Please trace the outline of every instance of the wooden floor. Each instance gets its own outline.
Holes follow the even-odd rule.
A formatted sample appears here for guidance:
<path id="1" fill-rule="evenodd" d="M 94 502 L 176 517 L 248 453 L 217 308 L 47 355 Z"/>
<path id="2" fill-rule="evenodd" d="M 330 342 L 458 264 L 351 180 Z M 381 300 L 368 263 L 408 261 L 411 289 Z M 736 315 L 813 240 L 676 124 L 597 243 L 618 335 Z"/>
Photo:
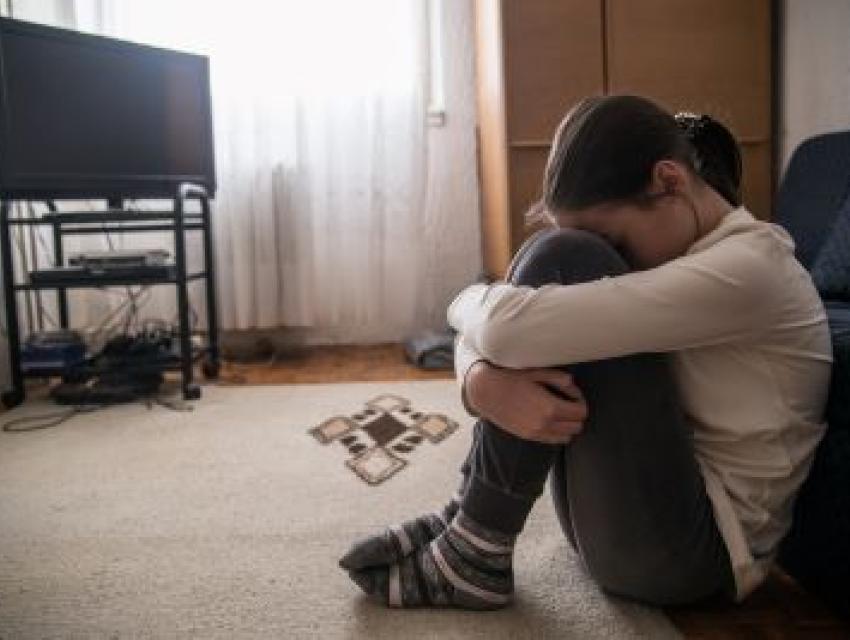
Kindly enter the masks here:
<path id="1" fill-rule="evenodd" d="M 406 361 L 402 346 L 397 344 L 372 346 L 349 346 L 315 347 L 273 356 L 266 361 L 246 363 L 224 362 L 220 375 L 220 382 L 227 384 L 266 384 L 311 383 L 451 379 L 455 377 L 452 371 L 426 371 L 418 368 Z"/>
<path id="2" fill-rule="evenodd" d="M 791 579 L 777 570 L 765 583 L 741 605 L 708 605 L 667 610 L 667 613 L 686 638 L 702 640 L 762 639 L 779 640 L 829 640 L 850 637 L 850 624 L 839 620 L 815 599 L 807 594 Z M 428 372 L 419 370 L 405 361 L 401 345 L 379 345 L 374 346 L 317 347 L 275 357 L 264 362 L 244 363 L 227 362 L 222 368 L 220 384 L 270 384 L 408 380 L 453 378 L 452 372 Z"/>

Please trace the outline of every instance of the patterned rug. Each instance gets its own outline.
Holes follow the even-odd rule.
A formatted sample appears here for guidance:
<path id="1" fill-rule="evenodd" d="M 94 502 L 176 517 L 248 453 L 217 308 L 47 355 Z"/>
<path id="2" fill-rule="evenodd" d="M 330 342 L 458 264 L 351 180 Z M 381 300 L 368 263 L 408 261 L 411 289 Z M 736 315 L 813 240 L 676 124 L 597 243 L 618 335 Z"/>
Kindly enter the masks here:
<path id="1" fill-rule="evenodd" d="M 344 446 L 353 457 L 345 461 L 346 466 L 369 484 L 376 485 L 388 479 L 407 465 L 409 456 L 425 441 L 435 444 L 442 441 L 457 429 L 458 424 L 443 414 L 430 412 L 414 407 L 409 399 L 393 394 L 383 394 L 366 401 L 363 407 L 349 415 L 334 415 L 308 431 L 322 444 L 337 442 Z"/>
<path id="2" fill-rule="evenodd" d="M 367 599 L 336 563 L 353 540 L 442 505 L 458 486 L 460 466 L 469 448 L 474 419 L 464 412 L 454 380 L 432 382 L 206 387 L 202 398 L 189 413 L 129 404 L 75 417 L 57 428 L 22 434 L 0 433 L 0 639 L 55 638 L 162 638 L 328 640 L 554 640 L 673 639 L 681 636 L 658 611 L 604 595 L 586 573 L 560 529 L 548 492 L 536 503 L 515 551 L 516 602 L 508 609 L 485 613 L 445 610 L 397 611 Z M 338 438 L 321 447 L 304 429 L 335 416 L 375 418 L 391 405 L 380 404 L 380 410 L 364 403 L 384 395 L 408 400 L 412 424 L 384 447 L 415 433 L 417 421 L 430 414 L 455 417 L 460 426 L 436 445 L 425 436 L 413 452 L 392 452 L 414 460 L 389 480 L 373 486 L 357 479 L 344 463 L 353 456 Z M 46 407 L 29 403 L 6 414 L 7 419 L 43 413 Z M 376 446 L 366 431 L 356 434 L 366 447 Z M 400 406 L 392 415 L 402 422 Z"/>

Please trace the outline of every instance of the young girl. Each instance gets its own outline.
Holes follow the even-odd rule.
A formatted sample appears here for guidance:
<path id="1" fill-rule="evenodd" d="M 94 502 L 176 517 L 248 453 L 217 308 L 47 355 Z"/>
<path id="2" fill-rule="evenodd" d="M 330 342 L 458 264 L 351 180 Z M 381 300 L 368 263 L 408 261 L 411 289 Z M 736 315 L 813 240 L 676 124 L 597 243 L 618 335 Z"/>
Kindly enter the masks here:
<path id="1" fill-rule="evenodd" d="M 513 594 L 512 549 L 528 514 L 548 478 L 561 526 L 592 577 L 608 592 L 659 605 L 692 602 L 712 595 L 741 600 L 762 582 L 791 521 L 793 502 L 825 427 L 822 419 L 831 368 L 831 345 L 823 306 L 805 269 L 795 260 L 793 242 L 781 227 L 755 219 L 740 202 L 741 159 L 732 135 L 711 117 L 668 113 L 639 96 L 609 96 L 586 99 L 569 112 L 556 133 L 545 173 L 542 202 L 535 210 L 555 226 L 533 236 L 515 256 L 506 283 L 467 287 L 448 308 L 449 321 L 458 332 L 456 367 L 466 408 L 479 418 L 458 494 L 438 513 L 421 516 L 354 544 L 340 562 L 360 588 L 393 606 L 452 606 L 487 610 L 508 605 Z"/>

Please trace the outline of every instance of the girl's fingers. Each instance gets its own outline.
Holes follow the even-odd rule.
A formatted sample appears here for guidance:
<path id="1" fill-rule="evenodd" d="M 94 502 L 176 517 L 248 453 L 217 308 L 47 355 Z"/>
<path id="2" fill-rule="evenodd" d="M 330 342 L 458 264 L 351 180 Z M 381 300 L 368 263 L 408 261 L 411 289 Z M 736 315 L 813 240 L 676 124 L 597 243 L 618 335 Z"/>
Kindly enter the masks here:
<path id="1" fill-rule="evenodd" d="M 588 408 L 586 404 L 583 400 L 563 400 L 555 398 L 553 401 L 555 403 L 552 414 L 552 418 L 554 422 L 570 422 L 581 423 L 588 418 Z"/>
<path id="2" fill-rule="evenodd" d="M 550 424 L 545 433 L 541 435 L 545 442 L 552 444 L 567 444 L 581 431 L 582 423 L 576 422 L 561 421 Z"/>
<path id="3" fill-rule="evenodd" d="M 570 374 L 556 369 L 545 369 L 541 370 L 536 370 L 533 379 L 557 395 L 566 399 L 579 400 L 583 400 L 583 395 Z"/>

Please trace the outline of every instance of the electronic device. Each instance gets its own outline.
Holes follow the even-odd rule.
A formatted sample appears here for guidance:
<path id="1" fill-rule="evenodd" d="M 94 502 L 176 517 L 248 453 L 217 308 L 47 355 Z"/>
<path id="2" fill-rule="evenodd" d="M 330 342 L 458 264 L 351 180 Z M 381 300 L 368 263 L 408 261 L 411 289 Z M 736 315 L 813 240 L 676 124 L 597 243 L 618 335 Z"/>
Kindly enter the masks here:
<path id="1" fill-rule="evenodd" d="M 142 283 L 146 280 L 175 280 L 177 276 L 176 267 L 171 264 L 152 265 L 118 266 L 105 269 L 91 269 L 87 267 L 75 266 L 34 270 L 29 273 L 31 284 L 48 287 L 53 286 L 106 285 L 117 280 L 130 282 L 136 280 Z"/>
<path id="2" fill-rule="evenodd" d="M 111 269 L 153 266 L 163 266 L 170 256 L 169 251 L 158 249 L 145 251 L 109 251 L 80 253 L 69 257 L 68 262 L 69 266 L 77 266 L 85 268 L 91 271 L 106 271 Z"/>
<path id="3" fill-rule="evenodd" d="M 206 57 L 4 18 L 0 20 L 0 197 L 25 199 L 171 197 L 180 183 L 202 184 L 211 198 L 216 188 L 211 115 L 208 61 Z"/>
<path id="4" fill-rule="evenodd" d="M 84 362 L 86 358 L 87 348 L 81 336 L 78 332 L 70 330 L 62 330 L 49 332 L 38 332 L 31 334 L 21 347 L 21 368 L 23 372 L 31 374 L 44 373 L 52 373 L 70 370 Z"/>
<path id="5" fill-rule="evenodd" d="M 50 395 L 59 404 L 111 404 L 134 401 L 155 394 L 164 380 L 164 372 L 177 357 L 174 350 L 173 329 L 159 328 L 134 335 L 120 334 L 110 339 L 99 352 L 90 359 L 85 375 L 72 379 L 67 376 L 63 383 L 51 388 Z"/>

